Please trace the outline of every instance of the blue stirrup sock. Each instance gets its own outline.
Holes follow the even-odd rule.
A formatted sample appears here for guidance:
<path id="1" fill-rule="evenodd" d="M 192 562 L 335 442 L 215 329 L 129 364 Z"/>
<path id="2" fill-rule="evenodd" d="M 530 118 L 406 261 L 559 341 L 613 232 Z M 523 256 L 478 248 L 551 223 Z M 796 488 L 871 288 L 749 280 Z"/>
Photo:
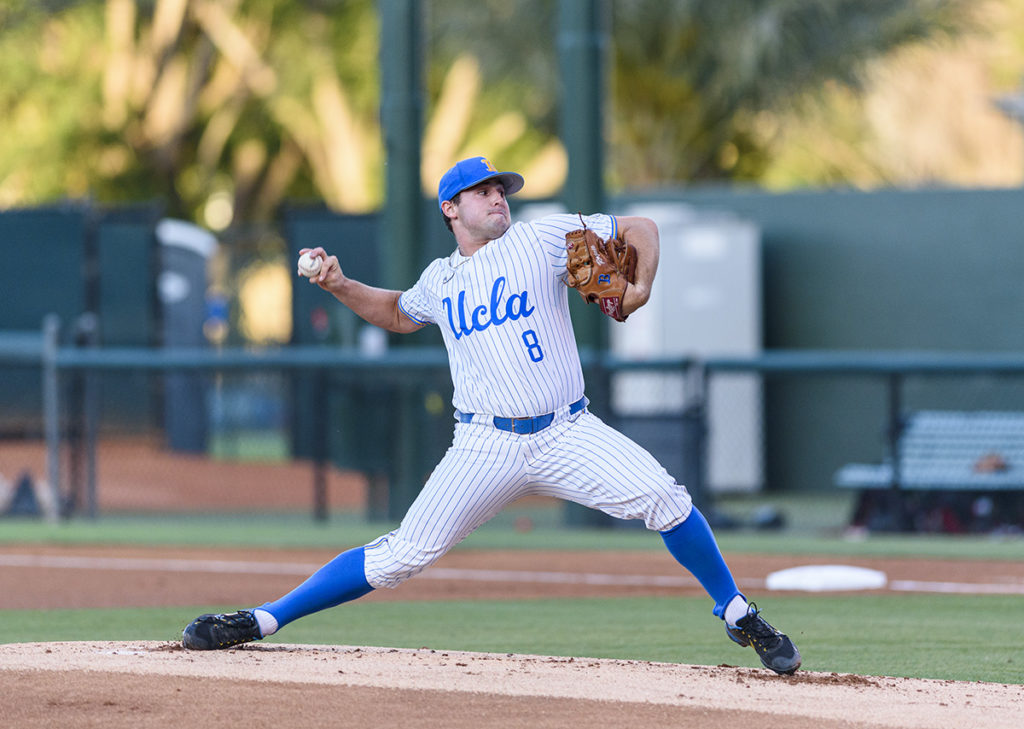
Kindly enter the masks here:
<path id="1" fill-rule="evenodd" d="M 362 597 L 373 590 L 366 580 L 364 568 L 365 562 L 364 547 L 358 547 L 342 553 L 320 568 L 301 584 L 278 600 L 266 603 L 256 609 L 268 612 L 278 623 L 272 631 L 264 631 L 264 636 L 301 617 Z M 264 627 L 261 620 L 261 632 Z"/>
<path id="2" fill-rule="evenodd" d="M 714 615 L 724 619 L 726 608 L 735 597 L 742 596 L 729 569 L 726 564 L 708 522 L 703 515 L 696 507 L 692 507 L 690 514 L 683 522 L 670 529 L 660 533 L 668 550 L 679 563 L 693 574 L 715 602 Z"/>

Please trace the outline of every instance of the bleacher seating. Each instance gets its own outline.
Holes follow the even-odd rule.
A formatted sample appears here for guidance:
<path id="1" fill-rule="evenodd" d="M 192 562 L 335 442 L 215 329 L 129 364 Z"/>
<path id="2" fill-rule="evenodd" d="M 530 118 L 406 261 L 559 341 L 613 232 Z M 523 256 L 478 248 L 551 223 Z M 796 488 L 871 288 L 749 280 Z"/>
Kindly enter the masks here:
<path id="1" fill-rule="evenodd" d="M 973 532 L 1008 530 L 1017 533 L 1024 528 L 1024 413 L 1004 411 L 918 411 L 906 417 L 898 439 L 899 466 L 894 474 L 892 457 L 878 464 L 849 463 L 835 472 L 834 481 L 838 487 L 860 490 L 850 525 L 876 531 Z"/>
<path id="2" fill-rule="evenodd" d="M 845 488 L 886 488 L 895 485 L 902 489 L 991 491 L 1024 489 L 1024 413 L 992 411 L 961 412 L 949 411 L 919 411 L 908 416 L 899 439 L 899 469 L 895 480 L 891 458 L 879 464 L 846 464 L 835 473 L 835 485 Z"/>

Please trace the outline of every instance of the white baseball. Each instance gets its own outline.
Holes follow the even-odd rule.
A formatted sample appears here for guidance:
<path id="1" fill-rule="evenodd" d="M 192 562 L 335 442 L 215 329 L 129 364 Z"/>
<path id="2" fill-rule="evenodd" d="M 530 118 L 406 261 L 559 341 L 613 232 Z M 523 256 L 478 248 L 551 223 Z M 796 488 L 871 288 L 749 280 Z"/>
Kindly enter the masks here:
<path id="1" fill-rule="evenodd" d="M 299 273 L 303 276 L 310 278 L 318 274 L 322 265 L 322 259 L 319 257 L 312 257 L 309 252 L 301 254 L 297 264 Z"/>

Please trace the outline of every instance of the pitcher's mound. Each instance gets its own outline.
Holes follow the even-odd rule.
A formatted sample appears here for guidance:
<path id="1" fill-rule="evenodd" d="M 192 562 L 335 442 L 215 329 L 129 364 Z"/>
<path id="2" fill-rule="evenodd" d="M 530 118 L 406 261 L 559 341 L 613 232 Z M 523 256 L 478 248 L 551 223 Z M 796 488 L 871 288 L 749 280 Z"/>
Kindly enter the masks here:
<path id="1" fill-rule="evenodd" d="M 453 727 L 563 727 L 569 725 L 803 728 L 964 726 L 982 722 L 987 729 L 1016 728 L 1024 709 L 1024 695 L 1017 686 L 802 672 L 787 678 L 762 669 L 696 666 L 641 661 L 405 649 L 256 643 L 225 651 L 190 652 L 171 642 L 65 642 L 0 645 L 0 685 L 5 696 L 5 713 L 18 727 L 80 727 L 102 725 L 108 729 L 149 726 L 190 725 L 211 727 L 415 725 Z"/>

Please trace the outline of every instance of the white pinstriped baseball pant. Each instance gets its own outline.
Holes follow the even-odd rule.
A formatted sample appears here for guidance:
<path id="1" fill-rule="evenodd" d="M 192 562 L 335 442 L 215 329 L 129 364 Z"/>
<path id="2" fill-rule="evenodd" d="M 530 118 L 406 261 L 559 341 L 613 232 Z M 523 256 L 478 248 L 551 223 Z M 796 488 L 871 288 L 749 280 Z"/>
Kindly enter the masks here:
<path id="1" fill-rule="evenodd" d="M 453 443 L 436 467 L 399 526 L 365 547 L 365 580 L 374 588 L 394 587 L 428 567 L 511 502 L 530 494 L 551 496 L 585 505 L 621 519 L 644 519 L 647 528 L 665 532 L 688 518 L 692 502 L 686 488 L 675 481 L 649 452 L 587 411 L 574 415 L 563 415 L 537 434 L 521 435 L 497 429 L 478 416 L 470 423 L 456 423 Z"/>

